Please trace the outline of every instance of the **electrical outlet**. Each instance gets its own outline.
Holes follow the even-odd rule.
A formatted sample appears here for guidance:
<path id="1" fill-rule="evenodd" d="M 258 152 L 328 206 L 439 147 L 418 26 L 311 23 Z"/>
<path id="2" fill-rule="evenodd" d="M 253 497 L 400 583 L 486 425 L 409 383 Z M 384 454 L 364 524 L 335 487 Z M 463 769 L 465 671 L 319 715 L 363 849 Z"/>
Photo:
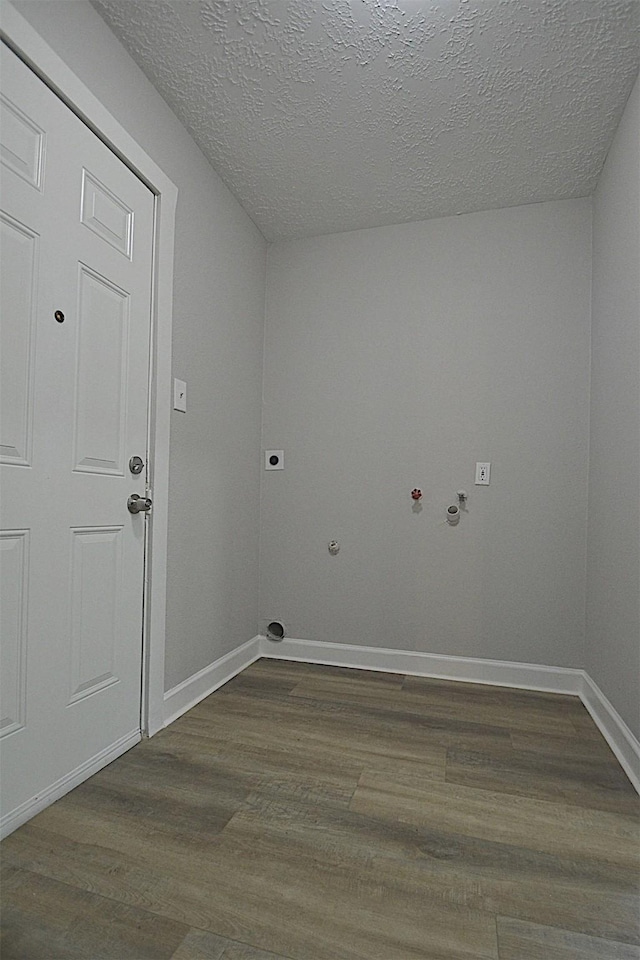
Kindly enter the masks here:
<path id="1" fill-rule="evenodd" d="M 490 481 L 490 472 L 491 464 L 488 462 L 476 462 L 475 483 L 477 485 L 489 485 Z"/>

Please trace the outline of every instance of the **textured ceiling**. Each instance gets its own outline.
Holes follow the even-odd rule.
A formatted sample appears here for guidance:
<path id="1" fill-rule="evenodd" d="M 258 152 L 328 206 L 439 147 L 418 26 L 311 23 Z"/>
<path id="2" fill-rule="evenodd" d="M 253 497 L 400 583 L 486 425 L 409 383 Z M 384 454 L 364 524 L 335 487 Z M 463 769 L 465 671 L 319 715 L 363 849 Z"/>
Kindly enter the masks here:
<path id="1" fill-rule="evenodd" d="M 173 0 L 93 0 L 93 4 L 174 110 L 267 239 L 305 236 L 589 194 L 593 189 L 640 63 L 639 0 Z"/>

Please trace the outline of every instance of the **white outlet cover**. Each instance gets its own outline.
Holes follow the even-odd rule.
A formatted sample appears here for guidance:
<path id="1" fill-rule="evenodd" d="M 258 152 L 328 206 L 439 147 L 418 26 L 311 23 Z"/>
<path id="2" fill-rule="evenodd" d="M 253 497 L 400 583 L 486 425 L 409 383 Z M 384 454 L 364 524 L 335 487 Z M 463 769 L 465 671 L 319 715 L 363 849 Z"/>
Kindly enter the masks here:
<path id="1" fill-rule="evenodd" d="M 284 450 L 265 450 L 265 470 L 284 470 Z"/>
<path id="2" fill-rule="evenodd" d="M 477 485 L 490 485 L 490 474 L 491 466 L 490 462 L 476 462 L 475 483 Z"/>

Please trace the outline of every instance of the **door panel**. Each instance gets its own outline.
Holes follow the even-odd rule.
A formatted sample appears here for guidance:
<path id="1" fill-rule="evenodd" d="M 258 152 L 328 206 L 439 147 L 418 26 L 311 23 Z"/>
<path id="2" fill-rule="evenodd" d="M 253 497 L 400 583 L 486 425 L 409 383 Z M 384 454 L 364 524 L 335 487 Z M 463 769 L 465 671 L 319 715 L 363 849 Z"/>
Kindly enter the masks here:
<path id="1" fill-rule="evenodd" d="M 87 171 L 83 169 L 81 221 L 90 229 L 131 260 L 133 240 L 133 211 L 121 200 Z"/>
<path id="2" fill-rule="evenodd" d="M 25 181 L 40 191 L 42 185 L 44 150 L 44 133 L 36 123 L 3 95 L 0 95 L 0 155 L 3 163 Z"/>
<path id="3" fill-rule="evenodd" d="M 1 660 L 5 722 L 2 744 L 3 818 L 140 729 L 145 514 L 129 515 L 126 504 L 129 493 L 145 494 L 145 474 L 134 478 L 127 469 L 130 456 L 146 457 L 154 199 L 148 188 L 16 57 L 3 47 L 2 66 L 3 113 L 1 162 L 2 236 L 2 427 L 1 575 L 3 592 Z"/>
<path id="4" fill-rule="evenodd" d="M 79 277 L 78 340 L 76 351 L 75 398 L 75 441 L 74 470 L 123 476 L 126 434 L 126 411 L 127 366 L 129 335 L 129 295 L 102 276 L 81 264 Z"/>
<path id="5" fill-rule="evenodd" d="M 28 589 L 29 531 L 8 531 L 0 534 L 0 553 L 2 576 L 0 583 L 0 601 L 2 612 L 2 644 L 3 652 L 0 695 L 1 699 L 0 738 L 17 731 L 25 726 L 26 702 L 25 690 L 26 674 L 26 638 Z"/>
<path id="6" fill-rule="evenodd" d="M 0 353 L 0 407 L 3 411 L 0 442 L 0 462 L 9 462 L 16 465 L 31 466 L 33 407 L 35 330 L 35 292 L 37 285 L 37 267 L 38 237 L 28 227 L 0 213 L 0 248 L 2 255 L 2 282 L 0 286 L 0 333 L 2 349 Z"/>
<path id="7" fill-rule="evenodd" d="M 109 528 L 72 529 L 70 626 L 71 638 L 70 703 L 75 702 L 119 681 L 116 671 L 116 645 L 120 607 L 119 587 L 122 574 L 122 528 Z"/>

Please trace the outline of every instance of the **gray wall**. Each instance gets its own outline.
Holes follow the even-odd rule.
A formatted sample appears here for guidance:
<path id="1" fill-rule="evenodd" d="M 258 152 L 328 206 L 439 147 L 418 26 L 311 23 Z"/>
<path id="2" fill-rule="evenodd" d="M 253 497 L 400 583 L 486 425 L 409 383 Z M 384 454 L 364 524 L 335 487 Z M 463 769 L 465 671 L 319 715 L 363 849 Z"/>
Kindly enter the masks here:
<path id="1" fill-rule="evenodd" d="M 640 734 L 640 83 L 636 82 L 594 196 L 593 247 L 593 302 L 591 388 L 586 669 L 638 737 Z"/>
<path id="2" fill-rule="evenodd" d="M 584 666 L 584 641 L 591 211 L 589 200 L 553 203 L 273 245 L 269 252 L 263 445 L 286 449 L 286 471 L 263 474 L 260 607 L 257 560 L 261 366 L 266 244 L 163 101 L 88 3 L 74 0 L 14 4 L 179 187 L 175 272 L 174 373 L 189 382 L 189 413 L 172 414 L 167 689 L 255 634 L 257 619 L 284 618 L 292 636 L 571 666 Z M 596 193 L 594 215 L 593 315 L 586 667 L 635 732 L 639 734 L 637 681 L 640 668 L 639 460 L 639 93 L 636 85 Z M 460 486 L 468 489 L 468 510 L 455 530 L 444 524 L 444 510 Z M 491 487 L 473 486 L 475 460 L 493 461 Z M 408 493 L 416 485 L 424 491 L 423 510 L 415 513 Z M 325 545 L 339 537 L 342 552 L 332 559 Z"/>
<path id="3" fill-rule="evenodd" d="M 175 183 L 179 190 L 176 233 L 173 362 L 174 374 L 188 382 L 188 413 L 172 413 L 170 479 L 168 621 L 166 683 L 168 689 L 256 634 L 258 578 L 259 474 L 260 415 L 266 242 L 170 110 L 94 10 L 81 1 L 33 2 L 13 4 Z"/>
<path id="4" fill-rule="evenodd" d="M 283 618 L 290 636 L 575 667 L 583 665 L 584 642 L 591 239 L 591 202 L 587 199 L 542 204 L 270 245 L 268 260 L 263 446 L 285 449 L 285 471 L 262 473 L 261 619 Z M 469 492 L 468 510 L 456 529 L 445 524 L 445 510 L 460 487 Z M 491 486 L 474 486 L 475 461 L 492 461 Z M 414 513 L 409 492 L 416 486 L 424 490 L 423 510 Z M 340 554 L 330 557 L 326 543 L 334 537 L 342 542 Z"/>

